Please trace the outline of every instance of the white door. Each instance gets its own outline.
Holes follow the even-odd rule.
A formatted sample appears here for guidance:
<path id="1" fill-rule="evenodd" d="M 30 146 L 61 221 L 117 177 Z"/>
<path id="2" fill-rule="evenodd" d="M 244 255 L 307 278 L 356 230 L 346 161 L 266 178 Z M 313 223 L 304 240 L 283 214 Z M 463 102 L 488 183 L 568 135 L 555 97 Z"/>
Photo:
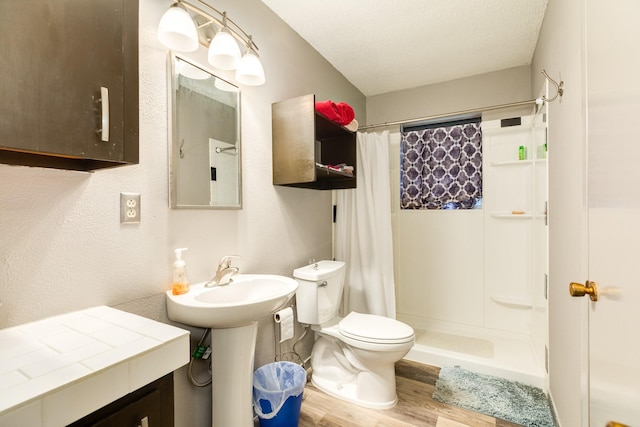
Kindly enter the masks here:
<path id="1" fill-rule="evenodd" d="M 640 209 L 624 208 L 589 208 L 589 277 L 598 282 L 598 301 L 589 303 L 589 316 L 590 338 L 589 348 L 590 374 L 590 427 L 604 427 L 610 420 L 632 426 L 640 426 L 640 366 L 638 358 L 640 354 L 640 333 L 638 329 L 640 313 L 636 305 L 640 299 L 640 285 L 638 276 L 640 233 Z"/>
<path id="2" fill-rule="evenodd" d="M 597 282 L 599 299 L 595 302 L 587 299 L 589 323 L 589 377 L 590 427 L 603 427 L 612 421 L 632 426 L 640 426 L 640 279 L 640 99 L 640 3 L 636 0 L 588 0 L 586 9 L 586 48 L 588 160 L 589 248 L 589 280 Z"/>

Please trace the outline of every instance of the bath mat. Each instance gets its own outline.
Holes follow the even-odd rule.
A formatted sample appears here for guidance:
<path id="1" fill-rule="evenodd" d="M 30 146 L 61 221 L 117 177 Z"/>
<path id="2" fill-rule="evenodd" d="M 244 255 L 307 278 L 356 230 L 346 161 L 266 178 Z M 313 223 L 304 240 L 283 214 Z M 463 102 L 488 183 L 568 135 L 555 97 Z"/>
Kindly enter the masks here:
<path id="1" fill-rule="evenodd" d="M 418 344 L 470 355 L 485 358 L 494 358 L 494 350 L 493 343 L 487 340 L 433 331 L 416 329 L 415 332 L 416 337 L 415 342 Z"/>
<path id="2" fill-rule="evenodd" d="M 551 411 L 546 394 L 541 389 L 520 383 L 492 376 L 474 373 L 458 367 L 443 367 L 440 372 L 433 395 L 433 399 L 440 402 L 456 406 L 519 424 L 526 427 L 554 427 Z"/>

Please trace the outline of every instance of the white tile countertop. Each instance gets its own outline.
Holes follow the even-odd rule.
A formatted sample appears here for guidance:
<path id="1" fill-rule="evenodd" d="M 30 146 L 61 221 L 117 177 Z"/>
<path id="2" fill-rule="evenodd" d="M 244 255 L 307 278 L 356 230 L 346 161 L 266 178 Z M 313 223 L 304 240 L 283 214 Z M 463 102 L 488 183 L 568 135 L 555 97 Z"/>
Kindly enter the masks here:
<path id="1" fill-rule="evenodd" d="M 10 427 L 57 427 L 64 426 L 148 384 L 188 363 L 189 359 L 189 331 L 105 306 L 99 306 L 0 330 L 0 425 Z"/>

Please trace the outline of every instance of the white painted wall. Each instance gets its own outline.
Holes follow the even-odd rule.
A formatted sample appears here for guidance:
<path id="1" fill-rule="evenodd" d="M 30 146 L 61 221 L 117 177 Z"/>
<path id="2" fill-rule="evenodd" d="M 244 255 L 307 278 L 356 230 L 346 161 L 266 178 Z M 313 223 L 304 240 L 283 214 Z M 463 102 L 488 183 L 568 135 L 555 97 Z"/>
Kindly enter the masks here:
<path id="1" fill-rule="evenodd" d="M 323 259 L 331 256 L 331 193 L 273 186 L 271 175 L 271 102 L 314 92 L 319 99 L 341 100 L 352 105 L 359 121 L 363 122 L 366 113 L 364 96 L 350 84 L 324 59 L 258 0 L 216 0 L 214 7 L 227 11 L 230 17 L 255 37 L 267 77 L 267 84 L 256 88 L 242 88 L 243 206 L 242 211 L 214 211 L 169 210 L 168 205 L 167 77 L 167 50 L 156 40 L 156 26 L 171 0 L 140 0 L 140 165 L 86 173 L 0 165 L 0 327 L 6 327 L 77 309 L 104 304 L 121 308 L 156 319 L 165 320 L 164 291 L 170 286 L 173 248 L 190 247 L 184 256 L 192 283 L 210 279 L 217 261 L 224 254 L 240 254 L 237 264 L 244 273 L 271 273 L 287 275 L 310 258 Z M 210 388 L 196 390 L 187 383 L 183 369 L 176 377 L 176 426 L 210 426 Z M 141 192 L 141 224 L 127 226 L 119 224 L 119 192 Z M 260 327 L 256 361 L 259 365 L 272 361 L 274 354 L 272 321 L 268 318 Z M 194 330 L 196 340 L 201 332 Z"/>

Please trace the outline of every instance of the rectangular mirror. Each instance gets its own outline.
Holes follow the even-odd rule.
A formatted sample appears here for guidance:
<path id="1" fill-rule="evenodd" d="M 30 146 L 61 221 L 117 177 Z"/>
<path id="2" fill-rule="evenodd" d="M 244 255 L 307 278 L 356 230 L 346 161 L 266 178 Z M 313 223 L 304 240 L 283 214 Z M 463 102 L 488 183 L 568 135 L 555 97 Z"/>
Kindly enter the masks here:
<path id="1" fill-rule="evenodd" d="M 172 54 L 170 58 L 170 109 L 170 181 L 170 208 L 213 209 L 238 209 L 242 208 L 241 185 L 240 112 L 240 91 L 238 87 L 220 78 L 204 67 L 183 56 Z"/>

